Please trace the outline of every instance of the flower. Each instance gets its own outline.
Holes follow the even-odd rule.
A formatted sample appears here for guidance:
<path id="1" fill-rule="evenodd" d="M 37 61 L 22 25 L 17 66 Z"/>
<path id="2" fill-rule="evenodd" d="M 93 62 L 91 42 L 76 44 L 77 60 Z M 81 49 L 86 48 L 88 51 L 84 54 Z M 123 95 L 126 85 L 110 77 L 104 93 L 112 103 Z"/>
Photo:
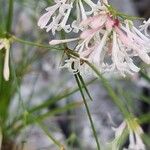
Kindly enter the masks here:
<path id="1" fill-rule="evenodd" d="M 129 143 L 128 149 L 123 149 L 126 150 L 146 150 L 145 146 L 141 138 L 141 137 L 143 133 L 143 131 L 139 124 L 138 124 L 136 119 L 132 120 L 128 120 L 127 122 L 129 133 L 129 139 L 130 145 Z"/>
<path id="2" fill-rule="evenodd" d="M 140 26 L 141 29 L 139 30 L 143 31 L 144 30 L 145 35 L 148 36 L 149 36 L 148 31 L 148 29 L 150 25 L 150 17 L 148 20 L 143 22 L 144 24 Z"/>
<path id="3" fill-rule="evenodd" d="M 9 56 L 10 44 L 8 39 L 4 38 L 3 38 L 1 39 L 0 40 L 0 50 L 5 49 L 6 53 L 5 54 L 4 64 L 3 75 L 5 80 L 8 81 L 9 79 L 10 74 L 9 65 Z"/>
<path id="4" fill-rule="evenodd" d="M 65 64 L 59 68 L 63 69 L 61 68 L 67 68 L 71 73 L 76 74 L 80 72 L 81 75 L 86 75 L 84 74 L 91 75 L 93 73 L 91 68 L 91 71 L 88 66 L 79 58 L 71 58 L 66 60 L 65 59 Z"/>
<path id="5" fill-rule="evenodd" d="M 55 34 L 55 31 L 58 30 L 58 31 L 62 29 L 63 29 L 67 32 L 70 32 L 71 28 L 70 25 L 68 25 L 66 24 L 71 11 L 73 2 L 69 3 L 65 3 L 68 1 L 66 0 L 55 0 L 55 2 L 56 4 L 50 7 L 46 8 L 46 12 L 47 11 L 44 15 L 43 14 L 40 18 L 38 22 L 38 26 L 40 26 L 43 30 L 43 28 L 47 28 L 46 29 L 47 32 L 51 30 L 52 30 L 52 33 Z M 56 13 L 57 11 L 57 15 Z"/>
<path id="6" fill-rule="evenodd" d="M 90 0 L 84 0 L 84 1 L 91 9 L 89 12 L 85 11 L 83 2 L 81 1 L 83 0 L 76 0 L 76 20 L 73 21 L 71 25 L 73 29 L 73 32 L 78 33 L 80 29 L 81 30 L 83 31 L 85 27 L 81 26 L 83 25 L 79 23 L 83 22 L 82 21 L 87 19 L 87 16 L 94 14 L 100 9 L 101 9 L 101 3 L 98 1 L 96 4 L 94 3 Z"/>
<path id="7" fill-rule="evenodd" d="M 79 26 L 80 21 L 87 19 L 87 15 L 91 15 L 96 9 L 98 6 L 90 0 L 84 0 L 84 4 L 85 3 L 92 9 L 89 12 L 85 11 L 84 6 L 82 0 L 55 0 L 55 5 L 51 6 L 47 8 L 46 9 L 46 13 L 40 17 L 39 21 L 38 22 L 38 26 L 43 29 L 45 28 L 47 32 L 52 31 L 53 35 L 55 34 L 55 31 L 59 31 L 63 29 L 66 33 L 70 32 L 73 29 L 74 32 L 80 32 L 78 31 L 83 29 L 81 28 L 83 27 Z M 70 24 L 68 24 L 68 22 L 73 6 L 75 2 L 76 4 L 76 9 L 77 19 L 73 20 L 74 21 Z"/>
<path id="8" fill-rule="evenodd" d="M 145 150 L 145 146 L 141 138 L 141 137 L 143 133 L 143 131 L 139 124 L 138 124 L 136 119 L 134 118 L 130 119 L 127 119 L 121 123 L 121 125 L 117 128 L 113 128 L 113 129 L 115 132 L 115 138 L 112 142 L 107 144 L 107 147 L 111 147 L 112 150 L 119 150 L 122 144 L 123 144 L 122 141 L 124 142 L 123 138 L 124 139 L 125 139 L 127 134 L 129 134 L 129 143 L 128 148 L 123 148 L 123 150 Z M 127 131 L 129 132 L 126 132 Z"/>
<path id="9" fill-rule="evenodd" d="M 78 73 L 80 69 L 80 60 L 78 59 L 71 58 L 66 60 L 65 61 L 65 65 L 60 68 L 68 68 L 68 70 L 74 74 Z"/>
<path id="10" fill-rule="evenodd" d="M 113 128 L 113 129 L 115 132 L 115 139 L 110 143 L 108 143 L 107 147 L 112 150 L 119 150 L 121 145 L 120 141 L 123 135 L 124 131 L 125 131 L 127 126 L 125 121 L 124 120 L 118 128 Z"/>
<path id="11" fill-rule="evenodd" d="M 91 63 L 93 63 L 98 69 L 99 67 L 100 72 L 103 73 L 111 72 L 124 76 L 128 74 L 132 75 L 140 70 L 134 63 L 133 57 L 139 57 L 141 60 L 147 64 L 150 64 L 150 58 L 148 54 L 149 51 L 150 53 L 150 39 L 148 38 L 143 34 L 136 28 L 134 26 L 132 21 L 125 18 L 124 20 L 119 18 L 118 16 L 115 16 L 109 11 L 108 6 L 102 5 L 102 9 L 98 11 L 95 15 L 84 20 L 80 23 L 82 26 L 86 26 L 86 29 L 82 32 L 78 38 L 61 40 L 58 42 L 58 40 L 55 40 L 50 41 L 50 44 L 57 42 L 58 43 L 70 42 L 73 41 L 78 40 L 78 44 L 75 48 L 75 50 L 79 55 L 82 60 L 87 60 Z"/>

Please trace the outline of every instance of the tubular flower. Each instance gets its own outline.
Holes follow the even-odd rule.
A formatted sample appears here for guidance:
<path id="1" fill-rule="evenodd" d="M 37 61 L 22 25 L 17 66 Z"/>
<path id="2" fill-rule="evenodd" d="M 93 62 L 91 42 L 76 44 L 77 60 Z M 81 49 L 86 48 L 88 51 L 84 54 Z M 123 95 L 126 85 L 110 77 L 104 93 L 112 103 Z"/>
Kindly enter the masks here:
<path id="1" fill-rule="evenodd" d="M 108 149 L 115 150 L 119 150 L 121 145 L 120 140 L 122 139 L 124 131 L 125 131 L 127 126 L 126 127 L 126 123 L 124 120 L 118 128 L 113 128 L 113 129 L 115 132 L 115 139 L 110 143 L 108 143 L 107 148 Z"/>
<path id="2" fill-rule="evenodd" d="M 137 122 L 137 121 L 135 118 L 131 120 L 126 119 L 128 120 L 123 121 L 119 127 L 117 128 L 112 129 L 115 131 L 115 139 L 110 143 L 108 143 L 107 148 L 111 147 L 112 150 L 118 150 L 120 149 L 122 144 L 123 144 L 122 141 L 124 141 L 128 134 L 129 139 L 129 143 L 128 148 L 123 148 L 123 150 L 146 150 L 145 146 L 141 138 L 142 134 L 143 134 L 143 130 L 142 129 Z"/>
<path id="3" fill-rule="evenodd" d="M 3 72 L 4 79 L 7 81 L 9 80 L 10 73 L 9 66 L 9 55 L 10 45 L 9 40 L 4 38 L 5 39 L 0 39 L 0 50 L 5 49 L 6 52 L 5 53 L 4 65 Z"/>
<path id="4" fill-rule="evenodd" d="M 54 35 L 55 33 L 56 29 L 58 31 L 62 29 L 63 29 L 67 32 L 70 32 L 71 30 L 71 29 L 70 25 L 67 25 L 67 21 L 70 14 L 70 10 L 71 12 L 73 2 L 69 3 L 67 3 L 67 0 L 55 0 L 55 2 L 56 4 L 50 7 L 46 8 L 46 12 L 47 11 L 44 15 L 43 14 L 40 18 L 38 22 L 38 27 L 39 25 L 42 29 L 45 28 L 47 32 L 51 30 Z"/>
<path id="5" fill-rule="evenodd" d="M 143 130 L 142 129 L 137 122 L 135 118 L 134 120 L 128 120 L 127 123 L 128 128 L 129 132 L 129 143 L 130 141 L 128 148 L 129 149 L 123 149 L 126 150 L 146 150 L 145 146 L 141 138 L 142 134 L 143 134 Z"/>
<path id="6" fill-rule="evenodd" d="M 148 29 L 150 25 L 150 17 L 148 20 L 143 22 L 144 24 L 140 26 L 141 29 L 139 30 L 143 31 L 144 30 L 146 36 L 149 36 L 148 31 Z"/>
<path id="7" fill-rule="evenodd" d="M 50 41 L 50 44 L 55 43 L 55 41 L 57 41 L 59 44 L 65 42 L 69 42 L 73 41 L 78 40 L 78 43 L 76 47 L 75 46 L 75 51 L 79 54 L 81 59 L 86 60 L 87 60 L 91 63 L 92 63 L 103 73 L 111 72 L 124 76 L 128 74 L 132 75 L 140 70 L 134 63 L 133 61 L 133 57 L 138 57 L 144 62 L 147 64 L 150 64 L 150 58 L 148 54 L 149 51 L 150 53 L 150 39 L 148 38 L 136 28 L 134 26 L 132 22 L 132 21 L 126 19 L 122 20 L 117 16 L 113 16 L 110 11 L 109 12 L 108 6 L 102 5 L 102 9 L 96 12 L 96 14 L 84 20 L 79 24 L 86 27 L 86 29 L 82 32 L 78 38 L 70 39 L 63 40 L 59 42 L 56 40 L 54 40 Z"/>
<path id="8" fill-rule="evenodd" d="M 40 17 L 39 21 L 38 22 L 38 26 L 43 29 L 45 28 L 47 32 L 52 31 L 53 35 L 55 34 L 55 31 L 59 31 L 63 29 L 64 31 L 68 33 L 69 32 L 73 29 L 74 32 L 77 32 L 83 28 L 80 26 L 79 25 L 80 21 L 87 19 L 87 15 L 91 15 L 96 9 L 98 6 L 90 0 L 84 0 L 84 3 L 88 5 L 91 9 L 91 11 L 87 12 L 84 7 L 82 0 L 55 0 L 55 5 L 51 6 L 47 8 L 46 9 L 46 13 Z M 75 6 L 76 4 L 76 12 L 77 16 L 76 20 L 75 20 L 70 24 L 68 24 L 68 21 L 74 4 Z"/>

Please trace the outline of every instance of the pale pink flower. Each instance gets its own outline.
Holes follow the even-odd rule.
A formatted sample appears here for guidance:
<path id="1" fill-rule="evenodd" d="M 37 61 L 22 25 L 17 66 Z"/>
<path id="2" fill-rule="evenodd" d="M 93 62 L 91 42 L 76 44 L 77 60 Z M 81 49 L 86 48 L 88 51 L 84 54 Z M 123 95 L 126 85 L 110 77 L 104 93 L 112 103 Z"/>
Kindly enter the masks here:
<path id="1" fill-rule="evenodd" d="M 84 8 L 83 3 L 81 0 L 76 1 L 77 20 L 74 21 L 70 27 L 69 25 L 70 31 L 72 28 L 74 32 L 78 32 L 79 30 L 83 30 L 78 38 L 77 37 L 70 39 L 57 40 L 53 40 L 49 42 L 50 45 L 54 45 L 64 43 L 73 42 L 78 45 L 73 49 L 79 54 L 81 60 L 86 60 L 95 65 L 99 69 L 101 73 L 105 73 L 110 72 L 124 76 L 128 74 L 132 75 L 140 70 L 134 63 L 133 57 L 138 57 L 147 64 L 150 64 L 150 58 L 148 54 L 150 51 L 150 39 L 137 29 L 130 20 L 122 19 L 120 20 L 118 16 L 114 16 L 109 11 L 108 7 L 109 7 L 107 0 L 103 0 L 102 3 L 98 2 L 96 7 L 96 4 L 89 0 L 85 0 L 83 1 L 91 7 L 91 11 L 87 12 Z M 49 29 L 48 26 L 52 27 L 52 32 L 60 29 L 59 27 L 65 27 L 67 29 L 66 23 L 70 13 L 72 7 L 75 1 L 63 0 L 58 0 L 56 6 L 56 10 L 50 8 L 46 15 L 43 15 L 39 21 L 39 26 Z M 60 14 L 60 20 L 56 25 L 54 22 L 54 28 L 51 26 L 53 21 L 48 25 L 50 19 L 58 8 L 58 17 Z M 86 67 L 85 63 L 80 64 L 80 68 Z M 64 16 L 60 11 L 63 12 L 69 15 Z M 46 20 L 44 25 L 41 20 Z M 66 17 L 65 22 L 64 18 L 61 17 Z M 92 15 L 89 18 L 88 15 Z M 47 15 L 50 17 L 48 19 Z M 62 26 L 62 22 L 63 22 L 63 26 Z M 85 70 L 87 70 L 87 66 Z"/>
<path id="2" fill-rule="evenodd" d="M 148 54 L 150 50 L 150 39 L 148 38 L 143 34 L 136 28 L 134 26 L 131 21 L 127 20 L 123 21 L 122 23 L 119 19 L 115 19 L 106 11 L 103 10 L 98 13 L 100 14 L 88 18 L 80 23 L 84 26 L 88 26 L 88 29 L 84 30 L 80 35 L 80 37 L 70 40 L 72 39 L 65 40 L 65 42 L 69 42 L 73 40 L 78 40 L 78 44 L 75 49 L 75 51 L 77 51 L 80 56 L 80 58 L 85 59 L 92 63 L 96 65 L 102 73 L 111 72 L 118 73 L 124 76 L 128 74 L 134 75 L 132 74 L 140 70 L 134 63 L 132 57 L 138 57 L 142 59 L 146 64 L 150 64 L 150 58 Z M 49 43 L 53 43 L 58 40 L 54 40 Z"/>

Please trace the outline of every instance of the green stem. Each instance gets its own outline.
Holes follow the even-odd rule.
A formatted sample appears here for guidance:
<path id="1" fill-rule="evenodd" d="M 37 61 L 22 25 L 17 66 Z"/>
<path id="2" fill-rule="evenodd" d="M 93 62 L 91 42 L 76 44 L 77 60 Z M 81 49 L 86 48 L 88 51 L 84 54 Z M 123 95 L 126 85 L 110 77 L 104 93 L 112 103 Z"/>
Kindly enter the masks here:
<path id="1" fill-rule="evenodd" d="M 35 122 L 40 126 L 40 127 L 46 134 L 53 142 L 55 144 L 60 148 L 64 147 L 63 146 L 60 142 L 55 139 L 50 133 L 47 127 L 42 123 L 38 121 Z"/>
<path id="2" fill-rule="evenodd" d="M 12 35 L 10 35 L 11 39 L 17 42 L 28 45 L 42 48 L 49 49 L 62 50 L 62 49 L 56 47 L 52 47 L 48 45 L 41 44 L 37 43 L 24 40 L 16 37 Z"/>
<path id="3" fill-rule="evenodd" d="M 87 61 L 84 62 L 97 74 L 97 75 L 102 82 L 103 85 L 108 92 L 113 101 L 118 107 L 121 111 L 122 113 L 125 117 L 126 118 L 131 118 L 132 113 L 131 115 L 126 108 L 125 107 L 125 106 L 118 96 L 116 95 L 111 86 L 108 82 L 99 72 L 94 65 L 93 65 Z"/>
<path id="4" fill-rule="evenodd" d="M 143 78 L 149 82 L 150 82 L 150 77 L 148 76 L 141 70 L 140 73 Z"/>
<path id="5" fill-rule="evenodd" d="M 34 115 L 27 113 L 26 117 L 28 117 L 34 121 L 35 123 L 39 125 L 39 126 L 44 132 L 53 142 L 55 144 L 60 148 L 64 147 L 63 146 L 60 142 L 53 137 L 49 131 L 49 129 L 41 122 L 36 119 Z"/>
<path id="6" fill-rule="evenodd" d="M 14 4 L 14 0 L 9 0 L 9 4 L 8 13 L 7 20 L 6 29 L 9 34 L 11 31 L 12 24 L 13 16 L 13 10 Z"/>
<path id="7" fill-rule="evenodd" d="M 82 90 L 82 85 L 80 83 L 80 77 L 79 79 L 78 75 L 74 75 L 77 83 L 80 90 L 81 95 L 83 99 L 84 104 L 86 109 L 87 114 L 89 118 L 89 119 L 93 132 L 97 146 L 97 149 L 100 150 L 100 146 L 97 135 L 94 125 L 90 112 L 88 105 L 85 98 L 84 94 Z"/>

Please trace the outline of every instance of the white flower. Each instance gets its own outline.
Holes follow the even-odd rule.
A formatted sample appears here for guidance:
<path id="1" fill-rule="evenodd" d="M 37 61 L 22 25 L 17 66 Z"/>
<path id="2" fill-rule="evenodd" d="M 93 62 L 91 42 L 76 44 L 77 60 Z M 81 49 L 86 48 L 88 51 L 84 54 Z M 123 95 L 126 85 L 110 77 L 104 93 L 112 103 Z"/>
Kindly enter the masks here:
<path id="1" fill-rule="evenodd" d="M 126 150 L 146 150 L 145 146 L 141 138 L 142 134 L 143 134 L 143 130 L 142 129 L 137 122 L 135 118 L 134 120 L 131 120 L 127 121 L 128 128 L 129 132 L 129 139 L 130 145 L 129 143 L 128 149 L 123 149 Z"/>
<path id="2" fill-rule="evenodd" d="M 64 66 L 60 67 L 63 68 L 67 68 L 68 70 L 74 74 L 75 74 L 79 73 L 80 67 L 80 60 L 79 59 L 69 58 L 71 59 L 65 60 L 65 62 Z"/>
<path id="3" fill-rule="evenodd" d="M 143 134 L 143 130 L 142 129 L 137 122 L 138 121 L 134 118 L 130 119 L 128 119 L 122 122 L 120 126 L 119 127 L 114 129 L 115 133 L 115 138 L 112 142 L 107 144 L 107 147 L 112 150 L 120 150 L 121 145 L 124 144 L 121 142 L 124 142 L 126 135 L 127 134 L 129 134 L 129 143 L 128 148 L 123 148 L 123 150 L 146 150 L 145 147 L 145 146 L 141 138 L 142 134 Z"/>
<path id="4" fill-rule="evenodd" d="M 76 32 L 76 33 L 80 31 L 78 30 L 82 30 L 83 32 L 84 28 L 81 23 L 83 21 L 87 19 L 87 16 L 94 14 L 100 9 L 102 8 L 102 6 L 100 2 L 98 0 L 97 4 L 94 3 L 90 0 L 84 0 L 84 1 L 91 9 L 89 12 L 85 11 L 83 2 L 81 1 L 83 0 L 76 0 L 76 17 L 77 19 L 73 21 L 71 26 L 72 26 L 74 32 Z"/>
<path id="5" fill-rule="evenodd" d="M 150 26 L 150 17 L 148 20 L 143 22 L 144 24 L 140 26 L 141 29 L 140 30 L 145 32 L 145 35 L 148 36 L 149 36 L 148 31 L 150 29 L 148 29 Z"/>
<path id="6" fill-rule="evenodd" d="M 115 132 L 115 136 L 114 140 L 110 143 L 108 143 L 107 148 L 110 150 L 110 149 L 113 150 L 120 150 L 121 142 L 120 144 L 121 138 L 122 136 L 125 131 L 125 130 L 127 126 L 125 121 L 124 120 L 118 128 L 113 128 L 113 129 Z"/>
<path id="7" fill-rule="evenodd" d="M 91 75 L 93 74 L 92 69 L 88 69 L 90 68 L 83 62 L 85 61 L 83 61 L 79 58 L 72 58 L 65 60 L 65 61 L 64 65 L 59 68 L 67 68 L 71 73 L 75 74 L 80 73 L 81 75 L 85 75 L 85 74 L 90 76 Z"/>
<path id="8" fill-rule="evenodd" d="M 47 32 L 52 31 L 53 35 L 55 34 L 55 31 L 59 31 L 63 29 L 64 31 L 68 33 L 69 32 L 73 29 L 74 32 L 79 32 L 79 30 L 83 30 L 83 27 L 79 25 L 81 21 L 87 19 L 87 16 L 92 14 L 97 9 L 98 9 L 100 4 L 99 3 L 97 4 L 94 3 L 90 0 L 84 0 L 84 3 L 88 5 L 89 9 L 90 8 L 92 9 L 88 12 L 85 10 L 84 5 L 82 1 L 83 0 L 55 0 L 55 2 L 56 4 L 47 8 L 46 9 L 47 12 L 43 15 L 40 18 L 38 22 L 38 26 L 43 29 L 45 28 Z M 68 21 L 71 14 L 71 13 L 74 3 L 77 3 L 75 4 L 76 12 L 76 18 L 73 22 L 69 24 Z"/>
<path id="9" fill-rule="evenodd" d="M 0 50 L 5 49 L 6 52 L 5 53 L 4 65 L 3 74 L 5 80 L 8 81 L 9 79 L 10 74 L 9 65 L 9 55 L 10 45 L 9 40 L 4 38 L 5 39 L 0 39 Z"/>
<path id="10" fill-rule="evenodd" d="M 64 31 L 66 32 L 70 32 L 71 30 L 71 29 L 70 25 L 67 24 L 68 18 L 70 14 L 72 7 L 73 1 L 69 3 L 67 3 L 67 0 L 55 0 L 55 2 L 56 4 L 50 7 L 46 8 L 46 12 L 47 11 L 44 15 L 43 14 L 40 18 L 38 22 L 38 27 L 39 25 L 42 29 L 45 28 L 47 32 L 51 30 L 54 35 L 55 33 L 56 29 L 58 31 L 62 29 L 66 30 Z"/>

